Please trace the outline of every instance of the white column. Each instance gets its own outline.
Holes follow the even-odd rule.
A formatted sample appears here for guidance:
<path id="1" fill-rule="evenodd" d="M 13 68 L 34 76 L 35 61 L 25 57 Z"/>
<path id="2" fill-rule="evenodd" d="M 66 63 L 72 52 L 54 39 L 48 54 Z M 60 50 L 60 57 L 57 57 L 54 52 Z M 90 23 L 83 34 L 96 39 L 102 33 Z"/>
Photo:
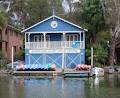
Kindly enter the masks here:
<path id="1" fill-rule="evenodd" d="M 44 48 L 46 48 L 46 33 L 43 33 L 44 37 Z"/>
<path id="2" fill-rule="evenodd" d="M 80 50 L 81 48 L 82 43 L 81 40 L 81 32 L 79 33 L 80 37 Z"/>
<path id="3" fill-rule="evenodd" d="M 84 50 L 85 48 L 85 32 L 83 32 L 83 42 L 84 40 L 83 45 Z"/>
<path id="4" fill-rule="evenodd" d="M 63 31 L 63 39 L 62 50 L 63 50 L 62 55 L 62 70 L 64 70 L 65 58 L 65 33 Z"/>
<path id="5" fill-rule="evenodd" d="M 43 64 L 45 67 L 46 63 L 46 54 L 43 54 Z M 46 48 L 46 33 L 43 33 L 44 37 L 44 48 Z"/>
<path id="6" fill-rule="evenodd" d="M 26 47 L 26 32 L 25 34 L 25 49 Z"/>
<path id="7" fill-rule="evenodd" d="M 28 39 L 29 47 L 30 49 L 30 34 L 28 34 Z M 30 65 L 30 52 L 29 54 L 29 67 Z"/>
<path id="8" fill-rule="evenodd" d="M 30 42 L 30 34 L 28 34 L 28 42 Z"/>

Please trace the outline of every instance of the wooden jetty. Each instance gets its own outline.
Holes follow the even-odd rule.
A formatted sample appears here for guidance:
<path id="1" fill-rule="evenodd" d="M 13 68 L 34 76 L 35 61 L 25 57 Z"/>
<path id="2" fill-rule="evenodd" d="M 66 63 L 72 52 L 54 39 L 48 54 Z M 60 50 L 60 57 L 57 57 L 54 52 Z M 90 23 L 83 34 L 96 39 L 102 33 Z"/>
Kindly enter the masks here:
<path id="1" fill-rule="evenodd" d="M 58 76 L 63 75 L 63 77 L 76 77 L 74 78 L 78 77 L 76 78 L 81 77 L 90 77 L 90 71 L 79 71 L 71 69 L 64 69 L 64 71 L 61 70 L 63 69 L 59 69 L 56 71 L 13 71 L 12 74 L 16 76 Z"/>
<path id="2" fill-rule="evenodd" d="M 13 73 L 12 74 L 16 76 L 54 76 L 61 75 L 61 71 L 13 71 Z"/>
<path id="3" fill-rule="evenodd" d="M 81 71 L 71 70 L 67 69 L 69 70 L 64 70 L 64 74 L 63 72 L 64 77 L 90 77 L 91 75 L 89 70 L 87 71 Z"/>

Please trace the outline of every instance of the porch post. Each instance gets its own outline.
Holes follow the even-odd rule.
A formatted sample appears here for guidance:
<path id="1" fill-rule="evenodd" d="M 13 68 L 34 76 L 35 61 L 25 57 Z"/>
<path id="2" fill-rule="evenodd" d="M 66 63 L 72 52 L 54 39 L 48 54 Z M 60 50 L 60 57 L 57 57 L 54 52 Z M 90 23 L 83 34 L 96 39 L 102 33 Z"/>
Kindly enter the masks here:
<path id="1" fill-rule="evenodd" d="M 81 48 L 82 43 L 81 40 L 81 32 L 79 33 L 80 37 L 80 50 Z"/>
<path id="2" fill-rule="evenodd" d="M 44 48 L 46 48 L 46 33 L 43 33 L 44 37 Z"/>
<path id="3" fill-rule="evenodd" d="M 79 32 L 80 38 L 80 65 L 81 63 L 81 47 L 82 49 L 81 45 L 82 47 L 81 36 L 81 32 Z"/>
<path id="4" fill-rule="evenodd" d="M 62 50 L 63 50 L 62 53 L 62 70 L 64 70 L 65 58 L 65 32 L 63 32 L 63 37 Z"/>
<path id="5" fill-rule="evenodd" d="M 25 48 L 26 46 L 26 32 L 25 34 Z"/>
<path id="6" fill-rule="evenodd" d="M 30 42 L 30 34 L 28 34 L 28 42 Z"/>
<path id="7" fill-rule="evenodd" d="M 83 45 L 84 50 L 85 48 L 85 32 L 83 32 L 83 42 L 84 40 Z"/>
<path id="8" fill-rule="evenodd" d="M 43 64 L 45 67 L 46 63 L 46 54 L 44 52 L 43 57 Z M 44 38 L 44 42 L 43 45 L 44 43 L 44 48 L 46 48 L 46 33 L 44 32 L 43 34 Z"/>
<path id="9" fill-rule="evenodd" d="M 30 46 L 30 34 L 29 32 L 28 36 L 29 48 Z M 30 52 L 29 54 L 29 67 L 30 65 Z"/>

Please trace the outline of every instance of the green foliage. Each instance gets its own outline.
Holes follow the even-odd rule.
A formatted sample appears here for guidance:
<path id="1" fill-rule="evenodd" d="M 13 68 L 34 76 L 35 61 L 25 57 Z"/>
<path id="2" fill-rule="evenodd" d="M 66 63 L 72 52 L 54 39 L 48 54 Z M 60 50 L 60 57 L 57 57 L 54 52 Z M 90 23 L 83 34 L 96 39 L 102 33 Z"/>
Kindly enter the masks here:
<path id="1" fill-rule="evenodd" d="M 1 29 L 5 26 L 6 26 L 8 19 L 8 17 L 6 13 L 2 11 L 0 11 L 0 29 Z"/>
<path id="2" fill-rule="evenodd" d="M 93 46 L 94 50 L 94 56 L 93 54 L 94 60 L 94 66 L 98 66 L 101 67 L 106 64 L 106 60 L 108 56 L 108 54 L 107 49 L 103 47 L 103 46 L 99 44 L 99 45 L 94 44 Z M 86 49 L 86 51 L 87 63 L 90 64 L 91 56 L 91 51 L 90 47 Z"/>
<path id="3" fill-rule="evenodd" d="M 4 52 L 3 54 L 2 50 L 0 50 L 0 59 L 4 58 Z"/>
<path id="4" fill-rule="evenodd" d="M 100 67 L 106 64 L 108 56 L 108 48 L 107 43 L 108 45 L 107 41 L 109 41 L 110 37 L 109 33 L 107 32 L 106 31 L 106 27 L 103 14 L 103 10 L 101 4 L 100 5 L 100 0 L 86 0 L 86 2 L 85 2 L 80 15 L 80 21 L 83 27 L 87 28 L 88 30 L 88 32 L 86 34 L 86 56 L 87 60 L 86 60 L 88 64 L 90 64 L 91 54 L 91 46 L 93 46 L 94 50 L 94 65 L 96 66 L 100 66 Z"/>
<path id="5" fill-rule="evenodd" d="M 4 57 L 4 52 L 3 54 L 2 50 L 0 50 L 0 69 L 6 68 L 6 65 L 7 61 Z"/>
<path id="6" fill-rule="evenodd" d="M 54 3 L 55 8 L 54 6 L 55 10 L 55 13 L 58 14 L 63 12 L 62 4 L 62 0 L 15 0 L 12 7 L 11 13 L 13 12 L 17 13 L 17 14 L 20 18 L 20 20 L 18 20 L 18 27 L 20 27 L 19 24 L 23 25 L 25 28 L 30 26 L 46 18 L 47 17 L 51 16 L 52 14 L 52 8 Z"/>
<path id="7" fill-rule="evenodd" d="M 84 27 L 89 30 L 87 31 L 89 32 L 88 35 L 89 39 L 93 40 L 92 41 L 92 42 L 96 42 L 97 38 L 96 36 L 98 32 L 102 31 L 105 27 L 105 23 L 104 20 L 102 6 L 101 8 L 100 1 L 98 0 L 86 0 L 86 1 L 80 14 L 80 21 L 83 27 Z"/>
<path id="8" fill-rule="evenodd" d="M 24 60 L 25 56 L 24 58 L 25 54 L 25 51 L 22 49 L 21 49 L 16 53 L 15 57 L 18 61 L 18 58 L 20 60 Z"/>
<path id="9" fill-rule="evenodd" d="M 50 15 L 50 13 L 49 8 L 50 10 L 49 5 L 47 1 L 48 0 L 32 0 L 30 1 L 29 1 L 27 6 L 26 7 L 27 12 L 29 15 L 26 21 L 26 25 L 29 26 L 35 24 L 35 23 L 40 21 L 41 20 L 45 18 L 45 17 Z"/>

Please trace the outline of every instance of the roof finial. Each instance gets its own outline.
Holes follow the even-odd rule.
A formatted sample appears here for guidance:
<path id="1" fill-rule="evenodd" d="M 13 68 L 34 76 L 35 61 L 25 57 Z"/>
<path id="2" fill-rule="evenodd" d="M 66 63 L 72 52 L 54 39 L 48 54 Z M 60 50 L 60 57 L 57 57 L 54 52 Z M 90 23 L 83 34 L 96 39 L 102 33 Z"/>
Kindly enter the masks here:
<path id="1" fill-rule="evenodd" d="M 54 17 L 55 13 L 55 6 L 54 2 L 56 1 L 52 0 L 52 13 Z"/>
<path id="2" fill-rule="evenodd" d="M 53 12 L 52 13 L 54 17 L 55 14 L 55 10 L 53 6 Z"/>

